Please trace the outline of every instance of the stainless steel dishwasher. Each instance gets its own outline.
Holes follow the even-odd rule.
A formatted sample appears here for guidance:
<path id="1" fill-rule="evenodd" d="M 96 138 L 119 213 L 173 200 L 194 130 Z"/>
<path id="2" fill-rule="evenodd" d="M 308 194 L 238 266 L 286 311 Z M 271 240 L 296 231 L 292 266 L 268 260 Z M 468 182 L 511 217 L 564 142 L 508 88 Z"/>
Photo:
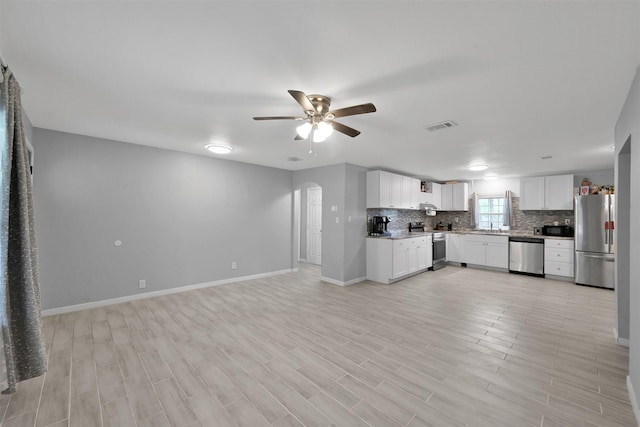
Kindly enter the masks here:
<path id="1" fill-rule="evenodd" d="M 544 276 L 544 239 L 540 238 L 518 237 L 509 237 L 509 272 L 533 275 L 538 276 Z"/>

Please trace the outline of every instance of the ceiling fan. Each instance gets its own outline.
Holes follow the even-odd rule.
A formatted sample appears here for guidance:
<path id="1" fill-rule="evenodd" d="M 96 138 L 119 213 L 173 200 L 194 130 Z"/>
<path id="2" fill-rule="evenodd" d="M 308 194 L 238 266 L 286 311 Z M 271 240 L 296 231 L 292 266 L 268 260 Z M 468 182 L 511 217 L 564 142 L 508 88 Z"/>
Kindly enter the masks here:
<path id="1" fill-rule="evenodd" d="M 364 104 L 333 110 L 329 110 L 331 98 L 321 95 L 307 95 L 301 91 L 289 90 L 289 94 L 300 104 L 306 116 L 282 116 L 260 117 L 253 117 L 254 120 L 293 120 L 302 121 L 306 122 L 297 127 L 297 134 L 295 140 L 307 139 L 311 134 L 313 142 L 322 142 L 335 130 L 351 137 L 357 136 L 362 132 L 333 120 L 337 118 L 374 112 L 377 108 L 371 103 Z"/>

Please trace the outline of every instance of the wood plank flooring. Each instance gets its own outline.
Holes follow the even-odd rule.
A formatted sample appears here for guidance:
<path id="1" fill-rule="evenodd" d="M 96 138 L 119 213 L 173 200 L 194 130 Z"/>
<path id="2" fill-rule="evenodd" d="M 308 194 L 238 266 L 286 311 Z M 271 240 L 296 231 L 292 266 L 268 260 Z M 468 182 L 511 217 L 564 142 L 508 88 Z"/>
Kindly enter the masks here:
<path id="1" fill-rule="evenodd" d="M 2 427 L 93 426 L 412 426 L 636 426 L 626 389 L 628 350 L 614 344 L 614 292 L 564 282 L 451 266 L 388 286 L 366 282 L 343 288 L 321 282 L 317 266 L 302 265 L 299 272 L 44 318 L 49 368 L 47 375 L 20 383 L 16 394 L 0 397 Z"/>

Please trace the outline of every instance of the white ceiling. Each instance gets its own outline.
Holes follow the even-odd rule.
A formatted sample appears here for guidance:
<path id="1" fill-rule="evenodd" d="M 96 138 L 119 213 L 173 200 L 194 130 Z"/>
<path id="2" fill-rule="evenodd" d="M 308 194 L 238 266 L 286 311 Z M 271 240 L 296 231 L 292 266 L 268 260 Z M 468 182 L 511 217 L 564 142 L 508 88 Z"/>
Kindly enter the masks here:
<path id="1" fill-rule="evenodd" d="M 345 162 L 400 171 L 410 175 L 441 180 L 478 178 L 489 172 L 505 177 L 613 168 L 613 129 L 640 61 L 640 1 L 541 2 L 513 1 L 432 2 L 410 1 L 326 1 L 130 2 L 0 1 L 0 49 L 23 87 L 23 104 L 34 126 L 205 155 L 204 145 L 214 140 L 231 144 L 236 150 L 224 158 L 294 170 Z M 308 143 L 294 141 L 296 121 L 253 122 L 253 116 L 302 114 L 287 89 L 330 96 L 334 109 L 372 101 L 378 112 L 338 120 L 363 132 L 355 139 L 336 133 L 320 145 L 317 159 L 307 155 Z M 424 126 L 451 119 L 460 126 L 437 132 L 427 132 Z M 465 166 L 476 161 L 492 165 L 487 172 L 469 172 Z M 296 163 L 286 160 L 292 155 L 305 159 Z"/>

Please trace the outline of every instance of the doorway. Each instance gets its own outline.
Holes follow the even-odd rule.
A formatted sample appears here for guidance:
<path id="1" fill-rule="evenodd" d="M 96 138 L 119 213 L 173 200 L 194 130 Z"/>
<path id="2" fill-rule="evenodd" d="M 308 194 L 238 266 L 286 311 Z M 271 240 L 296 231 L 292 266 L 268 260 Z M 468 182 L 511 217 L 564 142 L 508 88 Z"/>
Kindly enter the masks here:
<path id="1" fill-rule="evenodd" d="M 320 276 L 320 267 L 322 263 L 322 201 L 323 195 L 321 186 L 314 182 L 305 182 L 296 187 L 293 194 L 293 209 L 294 213 L 293 236 L 293 246 L 294 250 L 293 261 L 296 265 L 296 268 L 302 269 L 309 274 Z"/>
<path id="2" fill-rule="evenodd" d="M 321 245 L 322 241 L 321 237 L 322 229 L 322 187 L 307 188 L 306 236 L 307 234 L 306 245 L 306 258 L 307 262 L 312 264 L 321 265 Z"/>

